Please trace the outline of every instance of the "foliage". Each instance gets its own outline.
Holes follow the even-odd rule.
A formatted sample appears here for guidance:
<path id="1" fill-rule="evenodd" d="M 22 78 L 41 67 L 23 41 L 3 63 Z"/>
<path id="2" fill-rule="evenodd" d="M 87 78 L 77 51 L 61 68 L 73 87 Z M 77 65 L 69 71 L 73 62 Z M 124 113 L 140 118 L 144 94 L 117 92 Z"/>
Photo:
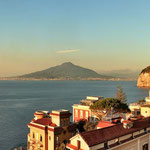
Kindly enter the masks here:
<path id="1" fill-rule="evenodd" d="M 127 102 L 126 95 L 123 91 L 123 90 L 119 85 L 117 88 L 118 90 L 116 94 L 115 98 L 120 100 L 121 102 L 126 103 Z"/>
<path id="2" fill-rule="evenodd" d="M 121 100 L 114 98 L 106 98 L 101 100 L 100 100 L 95 103 L 94 104 L 90 106 L 90 108 L 95 114 L 99 119 L 100 120 L 104 117 L 109 113 L 111 112 L 116 113 L 120 112 L 121 113 L 125 113 L 130 111 L 127 104 L 122 102 Z"/>
<path id="3" fill-rule="evenodd" d="M 137 104 L 141 104 L 145 102 L 145 100 L 143 98 L 142 100 L 138 100 L 137 103 Z"/>
<path id="4" fill-rule="evenodd" d="M 97 122 L 93 122 L 87 121 L 84 126 L 85 131 L 90 131 L 96 129 L 97 124 L 99 123 Z"/>
<path id="5" fill-rule="evenodd" d="M 86 123 L 86 121 L 84 120 L 80 120 L 77 125 L 77 128 L 79 132 L 84 132 L 85 131 L 84 126 Z"/>

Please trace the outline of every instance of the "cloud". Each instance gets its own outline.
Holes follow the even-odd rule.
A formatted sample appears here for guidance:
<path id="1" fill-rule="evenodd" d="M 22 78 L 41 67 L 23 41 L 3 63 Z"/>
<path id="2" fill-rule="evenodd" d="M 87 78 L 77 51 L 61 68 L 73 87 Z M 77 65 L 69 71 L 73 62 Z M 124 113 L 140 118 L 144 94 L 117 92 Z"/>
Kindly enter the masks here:
<path id="1" fill-rule="evenodd" d="M 68 50 L 56 51 L 56 53 L 71 53 L 80 51 L 80 49 L 75 49 L 73 50 Z"/>

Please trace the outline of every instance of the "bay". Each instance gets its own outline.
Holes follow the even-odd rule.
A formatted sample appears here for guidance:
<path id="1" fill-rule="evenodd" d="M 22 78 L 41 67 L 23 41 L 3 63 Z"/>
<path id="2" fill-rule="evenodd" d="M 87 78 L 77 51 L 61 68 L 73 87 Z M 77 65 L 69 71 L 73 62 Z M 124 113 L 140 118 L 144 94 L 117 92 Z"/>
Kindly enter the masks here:
<path id="1" fill-rule="evenodd" d="M 87 96 L 96 96 L 113 97 L 117 91 L 117 86 L 121 86 L 126 94 L 127 95 L 128 103 L 129 104 L 135 101 L 145 98 L 148 94 L 148 89 L 142 89 L 136 87 L 136 81 L 0 81 L 0 140 L 0 150 L 10 150 L 14 147 L 21 144 L 26 144 L 27 140 L 27 134 L 29 131 L 27 125 L 33 117 L 33 113 L 38 110 L 46 110 L 51 111 L 57 109 L 69 109 L 72 113 L 72 105 L 79 102 L 79 101 Z"/>

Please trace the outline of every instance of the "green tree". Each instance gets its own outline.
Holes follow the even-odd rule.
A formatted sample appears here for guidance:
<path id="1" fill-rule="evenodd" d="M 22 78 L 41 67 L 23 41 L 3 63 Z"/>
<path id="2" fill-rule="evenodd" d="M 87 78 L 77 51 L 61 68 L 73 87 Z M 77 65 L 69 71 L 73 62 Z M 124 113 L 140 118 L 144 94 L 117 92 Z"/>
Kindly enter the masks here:
<path id="1" fill-rule="evenodd" d="M 125 113 L 130 111 L 127 104 L 122 102 L 121 100 L 114 98 L 106 98 L 101 100 L 100 100 L 90 106 L 90 108 L 94 114 L 98 117 L 99 120 L 102 120 L 102 118 L 106 117 L 107 114 L 112 112 L 114 114 L 119 112 L 120 113 Z"/>
<path id="2" fill-rule="evenodd" d="M 116 94 L 115 97 L 115 98 L 120 100 L 121 102 L 126 103 L 127 101 L 126 95 L 123 90 L 122 87 L 118 86 L 117 89 L 118 89 Z"/>

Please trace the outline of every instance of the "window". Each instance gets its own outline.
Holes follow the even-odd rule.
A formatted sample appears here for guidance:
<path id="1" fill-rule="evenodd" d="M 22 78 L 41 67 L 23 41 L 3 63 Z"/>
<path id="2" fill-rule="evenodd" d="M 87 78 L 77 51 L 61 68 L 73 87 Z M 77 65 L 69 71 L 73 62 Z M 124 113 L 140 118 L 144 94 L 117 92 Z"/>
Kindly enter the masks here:
<path id="1" fill-rule="evenodd" d="M 66 127 L 69 123 L 69 120 L 67 118 L 66 121 Z"/>
<path id="2" fill-rule="evenodd" d="M 65 125 L 63 123 L 63 120 L 61 120 L 61 124 L 60 122 L 61 126 Z"/>
<path id="3" fill-rule="evenodd" d="M 80 149 L 81 145 L 81 143 L 78 139 L 77 141 L 77 149 Z"/>
<path id="4" fill-rule="evenodd" d="M 109 148 L 107 143 L 104 143 L 104 148 L 107 149 Z"/>
<path id="5" fill-rule="evenodd" d="M 83 118 L 83 112 L 84 111 L 80 110 L 80 118 Z"/>
<path id="6" fill-rule="evenodd" d="M 67 120 L 64 120 L 64 124 L 66 127 L 67 123 Z"/>
<path id="7" fill-rule="evenodd" d="M 94 121 L 96 121 L 96 117 L 97 118 L 95 114 L 94 116 Z"/>
<path id="8" fill-rule="evenodd" d="M 33 138 L 35 138 L 34 131 L 33 133 Z"/>
<path id="9" fill-rule="evenodd" d="M 66 131 L 64 130 L 63 132 L 65 136 L 66 132 Z"/>
<path id="10" fill-rule="evenodd" d="M 88 111 L 86 111 L 85 114 L 85 118 L 88 119 Z"/>
<path id="11" fill-rule="evenodd" d="M 42 143 L 42 136 L 40 136 L 40 140 Z"/>
<path id="12" fill-rule="evenodd" d="M 78 117 L 78 111 L 79 110 L 75 109 L 75 117 Z"/>
<path id="13" fill-rule="evenodd" d="M 39 140 L 38 136 L 39 138 L 38 134 L 37 132 L 36 137 L 37 142 Z"/>
<path id="14" fill-rule="evenodd" d="M 143 145 L 143 150 L 148 150 L 148 143 L 147 143 Z"/>
<path id="15" fill-rule="evenodd" d="M 56 138 L 56 144 L 59 145 L 60 144 L 58 135 Z"/>
<path id="16" fill-rule="evenodd" d="M 144 132 L 145 133 L 147 133 L 147 129 L 145 127 Z"/>
<path id="17" fill-rule="evenodd" d="M 135 111 L 132 111 L 132 115 L 135 115 Z"/>
<path id="18" fill-rule="evenodd" d="M 140 115 L 140 111 L 137 111 L 137 115 Z"/>

